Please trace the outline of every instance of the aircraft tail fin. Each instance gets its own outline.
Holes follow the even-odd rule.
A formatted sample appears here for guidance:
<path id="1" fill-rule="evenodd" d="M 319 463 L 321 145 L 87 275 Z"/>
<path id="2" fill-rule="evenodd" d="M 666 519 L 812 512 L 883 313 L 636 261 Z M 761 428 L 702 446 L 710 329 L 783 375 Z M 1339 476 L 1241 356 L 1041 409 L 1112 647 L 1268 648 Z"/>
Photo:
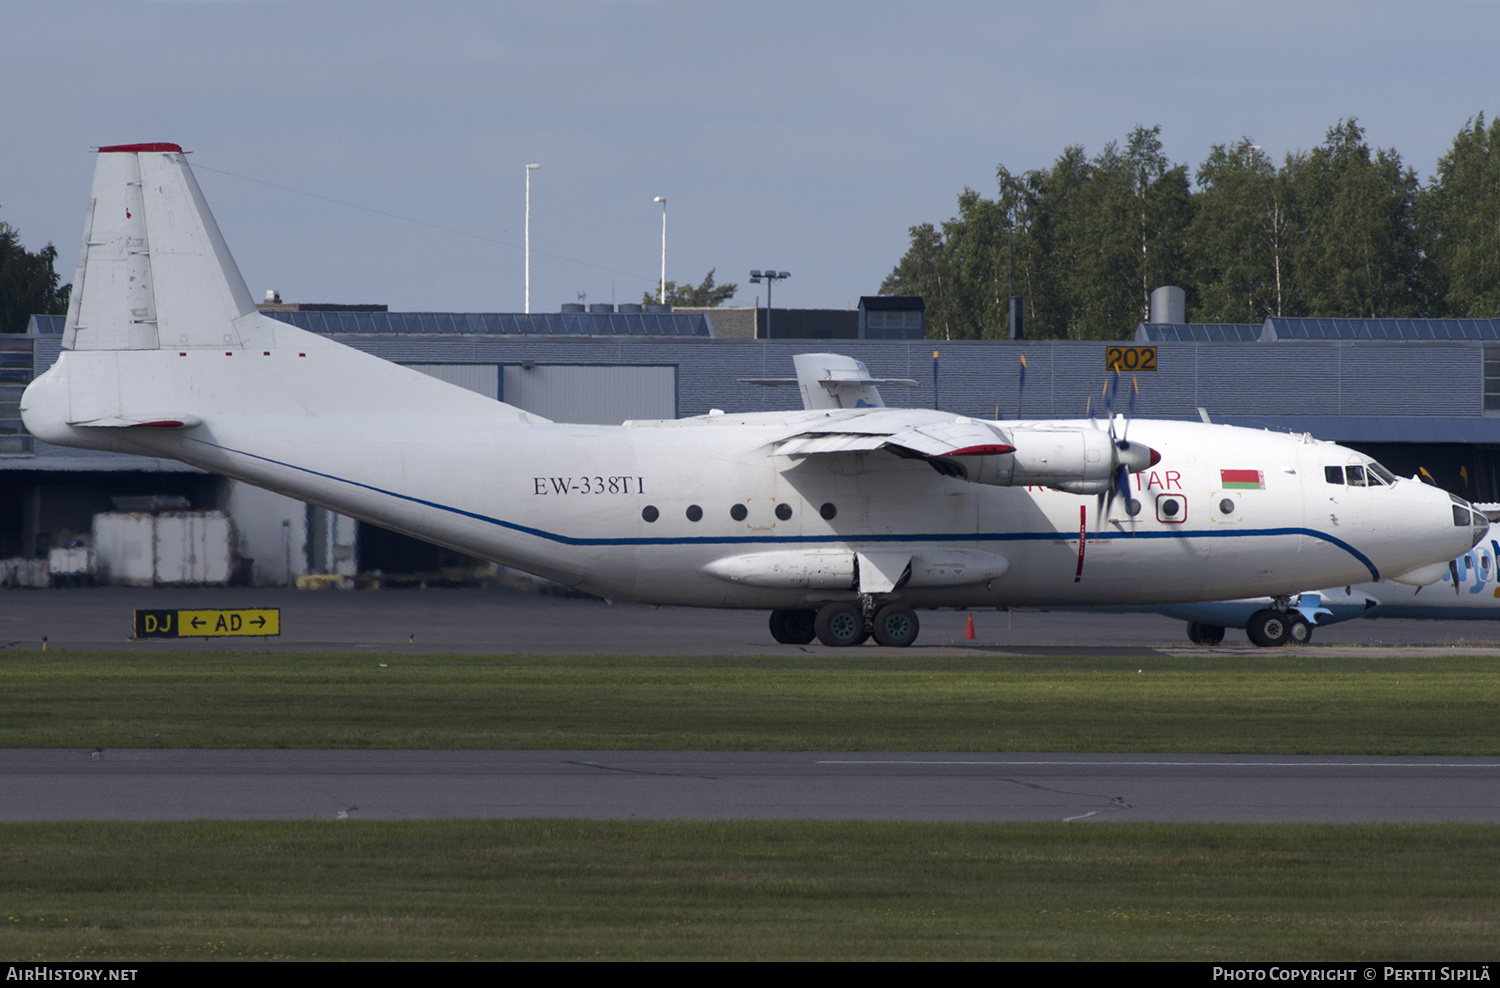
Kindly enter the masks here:
<path id="1" fill-rule="evenodd" d="M 302 420 L 400 417 L 439 430 L 470 421 L 528 424 L 547 421 L 514 407 L 275 320 L 258 311 L 179 145 L 153 143 L 100 147 L 62 346 L 57 363 L 31 383 L 22 398 L 22 417 L 33 436 L 55 444 L 140 451 L 164 442 L 150 436 L 222 427 L 226 417 L 299 416 Z"/>
<path id="2" fill-rule="evenodd" d="M 63 342 L 64 348 L 76 350 L 138 350 L 168 347 L 184 349 L 260 346 L 274 330 L 265 326 L 179 145 L 174 144 L 154 143 L 100 147 Z M 157 290 L 160 285 L 172 285 L 170 293 Z"/>

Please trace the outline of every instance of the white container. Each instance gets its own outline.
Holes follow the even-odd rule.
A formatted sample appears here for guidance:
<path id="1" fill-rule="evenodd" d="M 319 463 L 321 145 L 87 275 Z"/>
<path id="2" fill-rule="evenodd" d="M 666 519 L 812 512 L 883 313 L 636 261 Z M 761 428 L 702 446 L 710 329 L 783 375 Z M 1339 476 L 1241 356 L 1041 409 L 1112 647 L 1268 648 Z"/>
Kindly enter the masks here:
<path id="1" fill-rule="evenodd" d="M 152 586 L 155 581 L 155 516 L 148 512 L 97 513 L 94 518 L 94 544 L 97 555 L 101 582 L 129 586 Z"/>
<path id="2" fill-rule="evenodd" d="M 101 513 L 94 518 L 94 540 L 103 579 L 113 584 L 133 586 L 226 584 L 230 578 L 232 562 L 231 527 L 228 517 L 220 511 Z"/>
<path id="3" fill-rule="evenodd" d="M 217 511 L 198 512 L 167 512 L 156 515 L 155 558 L 155 581 L 159 584 L 195 585 L 228 583 L 231 567 L 230 523 L 226 515 Z"/>

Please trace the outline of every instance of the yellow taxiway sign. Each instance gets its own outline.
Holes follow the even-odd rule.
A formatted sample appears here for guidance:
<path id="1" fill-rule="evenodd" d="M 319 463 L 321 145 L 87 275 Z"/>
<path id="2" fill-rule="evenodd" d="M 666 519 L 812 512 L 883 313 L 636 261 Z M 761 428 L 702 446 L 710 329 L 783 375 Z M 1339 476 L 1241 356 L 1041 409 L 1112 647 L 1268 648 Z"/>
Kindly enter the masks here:
<path id="1" fill-rule="evenodd" d="M 278 607 L 253 609 L 138 610 L 134 612 L 135 638 L 227 637 L 232 636 L 280 636 L 280 612 Z"/>

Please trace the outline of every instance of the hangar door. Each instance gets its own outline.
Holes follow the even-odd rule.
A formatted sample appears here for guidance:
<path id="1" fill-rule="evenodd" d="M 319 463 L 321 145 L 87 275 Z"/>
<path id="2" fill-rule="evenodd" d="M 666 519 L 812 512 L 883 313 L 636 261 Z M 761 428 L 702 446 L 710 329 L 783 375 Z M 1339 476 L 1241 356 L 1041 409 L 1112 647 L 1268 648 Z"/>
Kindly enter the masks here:
<path id="1" fill-rule="evenodd" d="M 620 365 L 508 364 L 503 367 L 500 398 L 507 403 L 558 422 L 615 425 L 629 419 L 672 419 L 677 417 L 676 365 Z"/>

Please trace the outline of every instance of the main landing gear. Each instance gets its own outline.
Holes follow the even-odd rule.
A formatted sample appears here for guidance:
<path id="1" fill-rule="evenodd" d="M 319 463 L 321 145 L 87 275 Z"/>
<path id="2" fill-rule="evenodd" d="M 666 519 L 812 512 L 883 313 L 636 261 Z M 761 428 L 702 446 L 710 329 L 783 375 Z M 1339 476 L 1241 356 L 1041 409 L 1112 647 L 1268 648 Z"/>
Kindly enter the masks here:
<path id="1" fill-rule="evenodd" d="M 911 645 L 919 635 L 920 625 L 914 610 L 905 604 L 891 603 L 880 606 L 869 618 L 858 602 L 849 601 L 829 603 L 816 611 L 808 609 L 774 610 L 770 616 L 770 630 L 776 641 L 787 644 L 809 644 L 815 637 L 824 645 L 838 647 L 859 645 L 873 637 L 878 644 L 888 647 L 905 647 Z"/>
<path id="2" fill-rule="evenodd" d="M 1290 644 L 1302 645 L 1311 641 L 1312 625 L 1297 612 L 1281 611 L 1267 608 L 1252 614 L 1245 630 L 1251 642 L 1261 647 L 1278 647 Z"/>

